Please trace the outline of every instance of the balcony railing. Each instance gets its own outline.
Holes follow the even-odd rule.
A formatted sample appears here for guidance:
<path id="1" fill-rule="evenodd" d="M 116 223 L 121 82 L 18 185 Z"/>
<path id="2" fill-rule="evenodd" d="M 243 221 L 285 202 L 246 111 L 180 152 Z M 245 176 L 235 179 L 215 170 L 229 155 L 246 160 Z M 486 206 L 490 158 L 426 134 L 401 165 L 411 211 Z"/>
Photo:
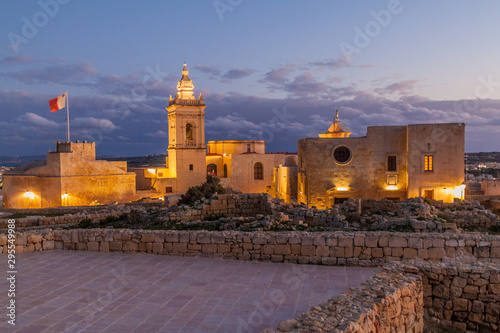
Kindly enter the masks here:
<path id="1" fill-rule="evenodd" d="M 185 99 L 174 99 L 170 101 L 169 100 L 169 105 L 174 105 L 172 104 L 181 105 L 203 105 L 203 101 L 198 99 L 189 100 Z"/>

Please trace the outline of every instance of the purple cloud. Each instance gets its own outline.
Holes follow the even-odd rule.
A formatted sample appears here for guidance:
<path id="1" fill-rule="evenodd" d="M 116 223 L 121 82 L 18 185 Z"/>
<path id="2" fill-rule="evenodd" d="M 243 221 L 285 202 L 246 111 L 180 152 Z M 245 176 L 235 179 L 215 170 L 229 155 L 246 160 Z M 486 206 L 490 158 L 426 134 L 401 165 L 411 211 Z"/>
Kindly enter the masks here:
<path id="1" fill-rule="evenodd" d="M 6 58 L 2 59 L 0 63 L 4 65 L 25 65 L 33 63 L 36 60 L 32 57 L 23 55 L 11 55 L 13 56 L 4 57 Z"/>
<path id="2" fill-rule="evenodd" d="M 18 119 L 23 123 L 29 125 L 33 125 L 37 127 L 56 128 L 59 126 L 55 121 L 51 120 L 48 119 L 33 113 L 24 113 L 26 114 L 20 116 Z"/>
<path id="3" fill-rule="evenodd" d="M 110 131 L 118 129 L 119 127 L 114 124 L 113 123 L 113 122 L 107 119 L 100 119 L 92 117 L 79 117 L 72 120 L 71 123 L 75 128 L 96 128 L 101 129 L 104 131 Z"/>
<path id="4" fill-rule="evenodd" d="M 287 81 L 287 76 L 296 70 L 297 66 L 297 65 L 292 64 L 288 64 L 288 65 L 275 69 L 272 70 L 264 74 L 264 77 L 259 81 L 265 83 L 265 82 L 281 84 Z"/>
<path id="5" fill-rule="evenodd" d="M 330 59 L 319 61 L 313 62 L 309 62 L 308 66 L 313 66 L 318 67 L 324 69 L 337 69 L 346 67 L 350 65 L 350 61 L 348 61 L 345 57 L 341 57 L 341 58 L 334 59 Z"/>
<path id="6" fill-rule="evenodd" d="M 98 71 L 89 61 L 84 63 L 53 65 L 40 69 L 32 68 L 17 72 L 8 72 L 0 73 L 0 76 L 16 79 L 27 84 L 50 83 L 48 82 L 59 83 L 67 83 L 80 82 L 89 78 L 97 76 Z"/>
<path id="7" fill-rule="evenodd" d="M 374 90 L 375 92 L 380 93 L 392 94 L 393 93 L 406 94 L 412 91 L 415 87 L 415 84 L 420 81 L 418 80 L 406 80 L 398 82 L 389 85 L 383 88 L 378 88 Z"/>
<path id="8" fill-rule="evenodd" d="M 216 76 L 217 76 L 220 74 L 220 70 L 213 66 L 195 65 L 193 68 L 204 73 L 210 74 Z"/>
<path id="9" fill-rule="evenodd" d="M 227 83 L 231 82 L 231 80 L 236 79 L 241 79 L 246 77 L 250 75 L 255 72 L 255 70 L 247 68 L 244 68 L 240 69 L 231 69 L 224 74 L 221 81 Z"/>

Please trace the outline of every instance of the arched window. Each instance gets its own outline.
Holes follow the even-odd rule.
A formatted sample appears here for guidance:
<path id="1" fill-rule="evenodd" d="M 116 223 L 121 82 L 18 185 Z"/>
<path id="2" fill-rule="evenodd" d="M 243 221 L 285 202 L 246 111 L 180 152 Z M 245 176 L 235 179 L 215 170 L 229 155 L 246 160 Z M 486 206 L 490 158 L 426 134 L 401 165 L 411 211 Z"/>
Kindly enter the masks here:
<path id="1" fill-rule="evenodd" d="M 189 123 L 187 124 L 186 125 L 186 140 L 193 140 L 193 125 Z"/>
<path id="2" fill-rule="evenodd" d="M 227 168 L 227 164 L 224 164 L 224 171 L 223 169 L 224 174 L 223 178 L 227 178 L 228 177 Z"/>
<path id="3" fill-rule="evenodd" d="M 214 164 L 209 164 L 207 167 L 207 175 L 216 176 L 217 176 L 217 166 Z"/>
<path id="4" fill-rule="evenodd" d="M 258 162 L 254 164 L 254 179 L 263 179 L 263 167 L 262 163 Z"/>

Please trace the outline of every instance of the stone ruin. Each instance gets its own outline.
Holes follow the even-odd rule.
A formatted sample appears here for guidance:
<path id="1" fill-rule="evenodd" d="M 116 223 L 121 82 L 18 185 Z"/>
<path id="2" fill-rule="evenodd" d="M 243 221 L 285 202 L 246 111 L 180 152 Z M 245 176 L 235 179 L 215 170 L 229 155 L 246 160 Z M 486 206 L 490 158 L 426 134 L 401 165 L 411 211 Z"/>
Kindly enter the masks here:
<path id="1" fill-rule="evenodd" d="M 321 210 L 294 203 L 286 203 L 262 194 L 222 194 L 192 206 L 167 206 L 161 203 L 118 205 L 90 209 L 54 210 L 61 216 L 32 216 L 16 219 L 19 228 L 16 237 L 16 253 L 60 249 L 65 250 L 144 253 L 244 260 L 257 260 L 306 264 L 365 266 L 384 266 L 383 270 L 364 284 L 315 306 L 298 317 L 281 323 L 278 327 L 265 332 L 442 332 L 500 332 L 500 236 L 495 235 L 499 226 L 499 217 L 476 201 L 457 201 L 451 204 L 420 198 L 408 199 L 398 203 L 387 200 L 349 200 L 328 210 Z M 0 252 L 7 253 L 7 235 L 0 235 Z M 107 220 L 117 220 L 124 224 L 120 227 L 101 224 Z M 152 223 L 165 230 L 142 230 Z M 80 229 L 82 220 L 86 220 L 86 229 Z M 0 219 L 0 226 L 7 219 Z"/>

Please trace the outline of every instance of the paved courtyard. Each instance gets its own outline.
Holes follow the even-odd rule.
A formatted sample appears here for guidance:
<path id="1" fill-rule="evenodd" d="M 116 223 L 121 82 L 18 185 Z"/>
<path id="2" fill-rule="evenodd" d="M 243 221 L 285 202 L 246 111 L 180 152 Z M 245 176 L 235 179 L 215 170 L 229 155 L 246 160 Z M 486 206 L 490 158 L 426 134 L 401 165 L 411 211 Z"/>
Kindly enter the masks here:
<path id="1" fill-rule="evenodd" d="M 292 318 L 335 295 L 370 278 L 378 269 L 266 263 L 138 254 L 104 253 L 67 251 L 50 251 L 17 255 L 16 308 L 16 326 L 7 325 L 6 308 L 8 304 L 7 255 L 0 256 L 0 266 L 3 277 L 0 281 L 0 305 L 2 322 L 0 328 L 2 332 L 221 332 L 259 332 L 265 328 L 275 328 L 282 321 Z"/>

